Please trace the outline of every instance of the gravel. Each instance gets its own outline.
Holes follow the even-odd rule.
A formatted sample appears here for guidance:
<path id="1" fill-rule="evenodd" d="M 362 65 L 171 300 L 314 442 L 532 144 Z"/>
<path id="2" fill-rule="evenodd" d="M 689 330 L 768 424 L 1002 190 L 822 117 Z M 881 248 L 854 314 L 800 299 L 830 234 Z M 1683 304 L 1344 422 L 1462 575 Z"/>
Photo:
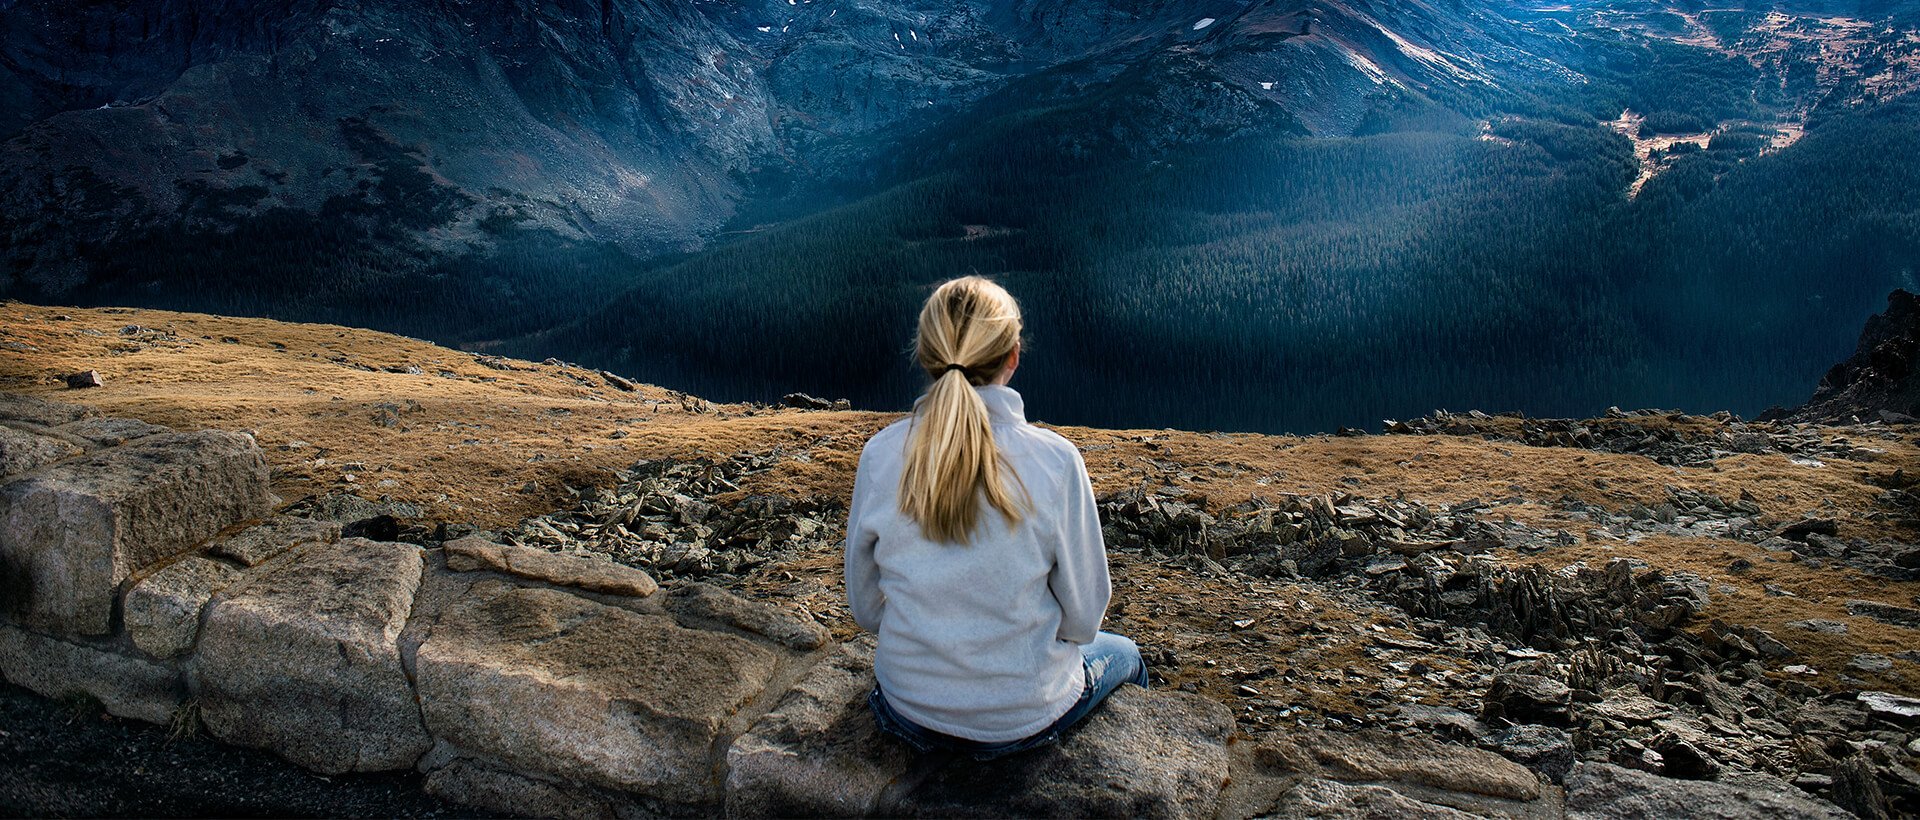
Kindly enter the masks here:
<path id="1" fill-rule="evenodd" d="M 166 728 L 115 719 L 91 705 L 49 701 L 13 685 L 0 684 L 0 785 L 0 816 L 67 817 L 473 817 L 477 812 L 428 797 L 420 789 L 421 776 L 414 772 L 326 777 L 311 773 L 268 753 L 227 746 L 205 736 L 171 738 Z"/>

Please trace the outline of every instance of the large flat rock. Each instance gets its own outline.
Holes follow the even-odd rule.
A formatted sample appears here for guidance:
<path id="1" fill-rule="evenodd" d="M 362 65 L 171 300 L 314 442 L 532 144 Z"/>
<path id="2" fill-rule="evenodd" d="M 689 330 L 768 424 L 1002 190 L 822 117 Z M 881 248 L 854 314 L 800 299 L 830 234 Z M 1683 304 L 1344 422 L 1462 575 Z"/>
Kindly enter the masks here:
<path id="1" fill-rule="evenodd" d="M 728 752 L 726 814 L 737 817 L 820 817 L 869 815 L 878 811 L 887 789 L 909 774 L 915 761 L 911 748 L 879 731 L 865 698 L 875 685 L 872 667 L 874 644 L 871 635 L 863 635 L 822 660 L 780 700 L 776 706 L 733 742 Z"/>
<path id="2" fill-rule="evenodd" d="M 1236 770 L 1235 782 L 1217 816 L 1223 820 L 1238 818 L 1307 816 L 1333 818 L 1494 816 L 1516 818 L 1559 818 L 1562 813 L 1557 790 L 1545 785 L 1533 771 L 1487 750 L 1444 742 L 1429 737 L 1372 730 L 1349 733 L 1297 728 L 1255 734 L 1236 746 L 1245 756 Z"/>
<path id="3" fill-rule="evenodd" d="M 1787 784 L 1767 789 L 1705 781 L 1672 779 L 1604 763 L 1577 763 L 1565 780 L 1567 817 L 1573 820 L 1611 820 L 1615 818 L 1658 818 L 1683 817 L 1716 820 L 1761 820 L 1765 818 L 1821 818 L 1825 820 L 1841 820 L 1853 816 L 1830 803 L 1811 796 Z"/>
<path id="4" fill-rule="evenodd" d="M 29 395 L 0 391 L 0 421 L 22 423 L 44 427 L 52 427 L 78 421 L 92 415 L 92 409 L 82 405 L 52 401 Z"/>
<path id="5" fill-rule="evenodd" d="M 1351 784 L 1328 779 L 1310 778 L 1301 781 L 1285 792 L 1262 818 L 1289 820 L 1296 818 L 1313 818 L 1317 820 L 1469 820 L 1482 816 L 1439 805 L 1415 800 L 1389 787 L 1364 784 Z"/>
<path id="6" fill-rule="evenodd" d="M 482 570 L 499 572 L 553 584 L 613 595 L 644 597 L 652 594 L 659 588 L 654 579 L 644 571 L 616 563 L 600 555 L 557 553 L 533 547 L 496 544 L 481 538 L 470 536 L 445 543 L 446 561 L 449 569 L 462 572 Z"/>
<path id="7" fill-rule="evenodd" d="M 690 583 L 675 589 L 667 596 L 666 607 L 684 624 L 704 628 L 719 627 L 737 629 L 764 637 L 790 649 L 809 651 L 824 647 L 831 639 L 831 634 L 809 614 L 768 602 L 748 599 L 716 586 L 703 583 Z"/>
<path id="8" fill-rule="evenodd" d="M 208 554 L 236 561 L 249 567 L 256 566 L 297 546 L 308 543 L 334 543 L 340 539 L 342 527 L 338 522 L 309 519 L 290 516 L 275 516 L 232 535 L 217 539 L 206 546 Z"/>
<path id="9" fill-rule="evenodd" d="M 46 467 L 0 488 L 0 599 L 9 618 L 41 633 L 74 637 L 106 634 L 120 584 L 130 575 L 185 552 L 236 521 L 263 516 L 271 505 L 266 461 L 252 438 L 241 434 L 207 431 L 158 435 Z"/>
<path id="10" fill-rule="evenodd" d="M 174 431 L 170 428 L 133 419 L 110 417 L 94 417 L 55 427 L 56 432 L 81 439 L 96 447 L 116 446 L 132 440 Z"/>
<path id="11" fill-rule="evenodd" d="M 65 440 L 0 426 L 0 482 L 81 453 L 81 448 Z"/>
<path id="12" fill-rule="evenodd" d="M 1350 733 L 1297 729 L 1263 735 L 1255 745 L 1255 760 L 1269 769 L 1346 782 L 1390 781 L 1449 792 L 1525 802 L 1538 799 L 1544 794 L 1537 775 L 1520 765 L 1486 750 L 1440 742 L 1428 738 L 1375 731 Z"/>
<path id="13" fill-rule="evenodd" d="M 0 672 L 9 681 L 55 700 L 85 695 L 98 701 L 107 712 L 120 717 L 164 725 L 169 723 L 185 699 L 186 691 L 180 672 L 170 666 L 32 633 L 0 623 Z"/>
<path id="14" fill-rule="evenodd" d="M 714 749 L 732 716 L 766 686 L 776 666 L 775 652 L 737 636 L 681 628 L 667 616 L 638 614 L 551 589 L 521 587 L 485 579 L 437 614 L 416 655 L 416 677 L 428 725 L 434 737 L 507 769 L 689 805 L 715 805 L 719 799 Z"/>
<path id="15" fill-rule="evenodd" d="M 180 655 L 192 648 L 197 637 L 203 610 L 214 594 L 224 589 L 240 577 L 239 571 L 223 563 L 196 555 L 183 558 L 144 577 L 129 588 L 123 606 L 125 627 L 135 646 L 155 658 L 166 659 Z"/>
<path id="16" fill-rule="evenodd" d="M 231 743 L 270 750 L 308 768 L 325 773 L 411 768 L 431 744 L 397 646 L 422 578 L 424 561 L 417 547 L 351 538 L 332 544 L 311 543 L 253 570 L 211 604 L 193 662 L 203 719 L 212 734 Z"/>
<path id="17" fill-rule="evenodd" d="M 874 687 L 871 636 L 864 636 L 837 648 L 796 683 L 771 710 L 734 741 L 728 752 L 727 813 L 735 817 L 878 816 L 1058 816 L 1212 818 L 1229 770 L 1228 738 L 1235 724 L 1227 707 L 1197 696 L 1125 686 L 1055 745 L 984 763 L 951 754 L 920 755 L 879 730 L 865 700 Z"/>
<path id="18" fill-rule="evenodd" d="M 881 813 L 909 816 L 975 817 L 1044 816 L 1163 818 L 1211 818 L 1229 770 L 1228 738 L 1235 724 L 1227 707 L 1199 696 L 1124 685 L 1056 745 L 983 763 L 958 758 L 930 776 L 900 802 L 881 807 Z"/>

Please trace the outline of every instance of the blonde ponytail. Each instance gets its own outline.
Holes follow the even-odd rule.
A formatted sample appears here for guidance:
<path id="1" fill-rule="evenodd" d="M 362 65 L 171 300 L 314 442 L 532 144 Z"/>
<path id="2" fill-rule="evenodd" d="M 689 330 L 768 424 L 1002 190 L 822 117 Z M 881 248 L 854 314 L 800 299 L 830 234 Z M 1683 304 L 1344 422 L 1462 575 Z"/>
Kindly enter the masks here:
<path id="1" fill-rule="evenodd" d="M 926 395 L 917 403 L 899 495 L 902 512 L 917 522 L 931 541 L 966 543 L 977 521 L 982 497 L 1011 523 L 1018 523 L 1024 514 L 1001 476 L 1004 467 L 994 440 L 986 406 L 973 387 L 989 383 L 1001 373 L 1018 345 L 1022 326 L 1017 302 L 1003 288 L 981 277 L 971 276 L 945 282 L 932 294 L 921 311 L 915 343 L 916 361 L 934 380 Z"/>

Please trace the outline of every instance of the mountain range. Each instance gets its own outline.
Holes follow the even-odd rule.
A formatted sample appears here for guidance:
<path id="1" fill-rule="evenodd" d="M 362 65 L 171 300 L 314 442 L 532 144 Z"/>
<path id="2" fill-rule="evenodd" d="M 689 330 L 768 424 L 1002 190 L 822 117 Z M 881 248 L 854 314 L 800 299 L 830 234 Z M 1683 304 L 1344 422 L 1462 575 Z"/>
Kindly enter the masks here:
<path id="1" fill-rule="evenodd" d="M 1801 396 L 1920 256 L 1916 117 L 1906 93 L 1920 81 L 1920 2 L 1699 3 L 1644 0 L 1575 3 L 1058 0 L 601 0 L 0 2 L 0 294 L 41 302 L 148 305 L 368 325 L 478 349 L 575 359 L 729 399 L 766 399 L 795 388 L 893 407 L 912 397 L 914 376 L 901 355 L 914 302 L 939 278 L 975 271 L 1001 276 L 1029 305 L 1033 374 L 1061 386 L 1047 414 L 1064 421 L 1244 429 L 1325 429 L 1452 404 L 1572 415 L 1619 402 L 1753 410 Z"/>

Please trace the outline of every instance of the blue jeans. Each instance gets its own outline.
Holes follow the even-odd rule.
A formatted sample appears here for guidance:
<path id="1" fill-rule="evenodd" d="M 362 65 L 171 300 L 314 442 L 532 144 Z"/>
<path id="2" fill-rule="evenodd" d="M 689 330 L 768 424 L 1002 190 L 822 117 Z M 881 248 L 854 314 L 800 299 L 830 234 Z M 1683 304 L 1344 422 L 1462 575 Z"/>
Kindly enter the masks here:
<path id="1" fill-rule="evenodd" d="M 1057 742 L 1064 731 L 1086 717 L 1110 694 L 1124 683 L 1133 683 L 1144 688 L 1148 686 L 1148 674 L 1139 650 L 1133 641 L 1118 634 L 1099 632 L 1093 642 L 1081 646 L 1086 682 L 1082 695 L 1074 705 L 1051 725 L 1028 738 L 1002 743 L 986 743 L 955 737 L 920 726 L 894 711 L 877 685 L 869 696 L 869 704 L 880 728 L 923 754 L 941 749 L 969 754 L 976 760 L 985 761 Z"/>

